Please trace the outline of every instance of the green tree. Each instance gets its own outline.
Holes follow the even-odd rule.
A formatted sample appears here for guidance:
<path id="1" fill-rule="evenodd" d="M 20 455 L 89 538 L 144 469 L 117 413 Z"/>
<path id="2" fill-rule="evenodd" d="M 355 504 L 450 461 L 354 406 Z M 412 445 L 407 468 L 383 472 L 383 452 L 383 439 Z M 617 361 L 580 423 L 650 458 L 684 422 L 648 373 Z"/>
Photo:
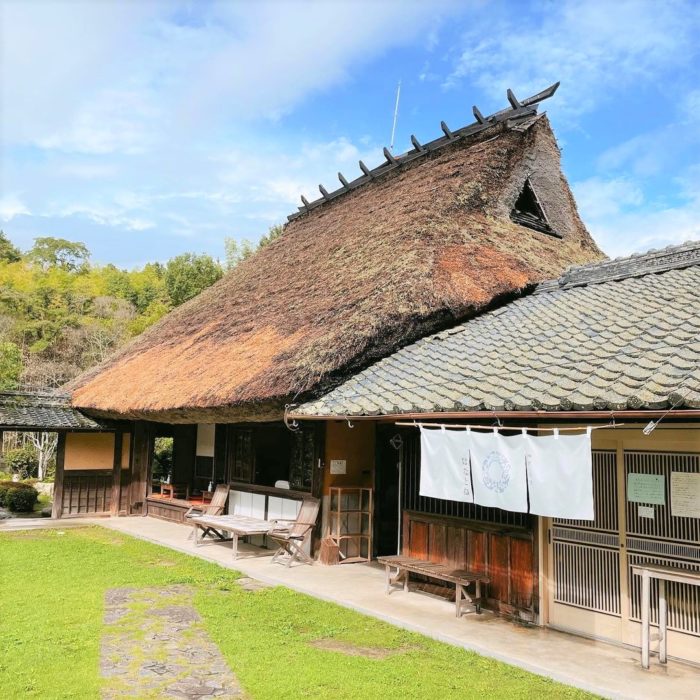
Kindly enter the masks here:
<path id="1" fill-rule="evenodd" d="M 27 255 L 28 259 L 40 266 L 45 270 L 55 267 L 70 271 L 86 267 L 90 256 L 90 252 L 84 243 L 69 241 L 65 239 L 50 237 L 39 237 L 34 240 L 34 245 Z"/>
<path id="2" fill-rule="evenodd" d="M 172 305 L 177 306 L 194 297 L 206 288 L 210 286 L 221 278 L 224 273 L 220 263 L 207 254 L 198 255 L 191 253 L 185 253 L 169 260 L 166 266 L 165 275 L 165 286 Z"/>
<path id="3" fill-rule="evenodd" d="M 253 243 L 246 239 L 239 241 L 233 238 L 227 237 L 224 242 L 225 249 L 226 265 L 229 271 L 251 256 L 256 252 L 256 248 Z"/>
<path id="4" fill-rule="evenodd" d="M 0 342 L 0 390 L 15 390 L 18 386 L 23 367 L 21 350 L 14 342 Z"/>
<path id="5" fill-rule="evenodd" d="M 243 239 L 240 241 L 230 237 L 225 238 L 224 243 L 225 248 L 226 266 L 228 270 L 232 269 L 251 256 L 280 237 L 284 229 L 283 225 L 279 224 L 270 227 L 267 234 L 263 235 L 256 244 L 247 239 Z"/>
<path id="6" fill-rule="evenodd" d="M 0 228 L 0 261 L 10 262 L 11 263 L 18 262 L 21 258 L 21 253 L 17 247 L 9 240 L 4 232 Z"/>

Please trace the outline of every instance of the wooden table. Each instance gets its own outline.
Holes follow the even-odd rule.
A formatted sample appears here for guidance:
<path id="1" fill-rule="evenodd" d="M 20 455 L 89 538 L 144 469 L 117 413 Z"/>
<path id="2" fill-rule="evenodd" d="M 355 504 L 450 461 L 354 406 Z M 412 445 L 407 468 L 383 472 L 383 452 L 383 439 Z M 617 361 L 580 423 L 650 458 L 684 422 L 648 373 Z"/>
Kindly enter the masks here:
<path id="1" fill-rule="evenodd" d="M 672 567 L 648 564 L 641 564 L 631 566 L 633 575 L 641 576 L 642 582 L 641 607 L 641 663 L 644 670 L 649 668 L 650 645 L 651 579 L 657 579 L 659 591 L 658 617 L 659 633 L 659 661 L 664 665 L 667 661 L 667 617 L 668 609 L 666 595 L 666 581 L 694 585 L 700 585 L 700 572 L 680 569 Z"/>
<path id="2" fill-rule="evenodd" d="M 485 574 L 452 567 L 448 565 L 405 556 L 396 555 L 390 556 L 378 557 L 377 561 L 385 565 L 386 577 L 386 595 L 390 594 L 390 585 L 402 582 L 404 590 L 408 591 L 409 574 L 410 572 L 456 584 L 456 616 L 460 617 L 462 613 L 462 601 L 467 600 L 473 604 L 477 613 L 481 613 L 481 583 L 489 583 L 490 579 Z M 475 584 L 475 597 L 470 596 L 465 590 L 466 585 Z M 391 568 L 398 570 L 396 574 L 392 579 Z"/>
<path id="3" fill-rule="evenodd" d="M 161 483 L 161 496 L 165 497 L 167 496 L 171 501 L 175 496 L 176 492 L 184 493 L 185 497 L 185 501 L 189 499 L 189 495 L 190 489 L 189 485 L 175 484 Z"/>
<path id="4" fill-rule="evenodd" d="M 190 518 L 194 529 L 194 538 L 196 547 L 202 544 L 202 534 L 209 529 L 218 532 L 226 532 L 231 534 L 233 560 L 237 559 L 238 553 L 238 539 L 245 536 L 266 534 L 273 528 L 274 524 L 266 520 L 247 516 L 235 515 L 211 516 L 202 515 Z"/>

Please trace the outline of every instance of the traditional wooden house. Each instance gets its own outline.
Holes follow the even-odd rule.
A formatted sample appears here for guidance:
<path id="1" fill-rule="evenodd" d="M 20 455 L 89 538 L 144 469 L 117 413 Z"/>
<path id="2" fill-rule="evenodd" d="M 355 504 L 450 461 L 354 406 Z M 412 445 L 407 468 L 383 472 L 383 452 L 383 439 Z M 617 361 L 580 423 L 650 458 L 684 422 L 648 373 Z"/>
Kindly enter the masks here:
<path id="1" fill-rule="evenodd" d="M 662 566 L 680 572 L 700 572 L 700 241 L 632 257 L 571 268 L 560 277 L 537 286 L 532 293 L 471 320 L 413 343 L 362 371 L 320 399 L 296 407 L 289 419 L 325 421 L 329 437 L 350 419 L 360 440 L 377 446 L 364 454 L 363 467 L 373 470 L 378 506 L 375 516 L 378 552 L 400 552 L 413 557 L 486 572 L 491 580 L 486 593 L 491 606 L 535 623 L 638 647 L 643 613 L 641 580 L 634 567 Z M 419 434 L 412 421 L 527 427 L 594 425 L 602 428 L 592 432 L 594 521 L 557 519 L 420 496 L 419 483 L 421 460 Z M 700 587 L 676 581 L 667 584 L 668 655 L 700 663 Z M 657 582 L 651 586 L 651 622 L 658 625 Z M 328 457 L 352 459 L 354 452 L 340 447 Z"/>
<path id="2" fill-rule="evenodd" d="M 360 162 L 361 176 L 350 182 L 339 172 L 341 187 L 331 192 L 321 186 L 321 197 L 291 215 L 281 237 L 227 274 L 222 280 L 163 319 L 120 352 L 70 385 L 72 406 L 98 419 L 120 421 L 121 438 L 103 440 L 131 456 L 121 478 L 120 512 L 181 520 L 192 501 L 207 497 L 210 484 L 228 480 L 236 485 L 236 498 L 249 498 L 259 513 L 270 511 L 272 499 L 325 493 L 332 484 L 372 485 L 373 440 L 369 431 L 363 439 L 339 426 L 306 426 L 292 433 L 283 425 L 285 407 L 319 396 L 379 359 L 416 340 L 512 299 L 570 266 L 603 257 L 581 222 L 561 167 L 559 150 L 546 116 L 537 113 L 539 102 L 554 93 L 556 86 L 520 102 L 509 92 L 510 108 L 485 118 L 475 107 L 476 123 L 453 131 L 443 122 L 441 137 L 424 144 L 412 137 L 413 149 L 400 156 L 384 150 L 384 162 L 372 170 Z M 174 437 L 174 464 L 165 496 L 152 491 L 151 466 L 153 438 L 168 435 Z M 347 473 L 330 475 L 329 457 L 336 449 L 356 452 Z M 106 452 L 93 466 L 112 484 Z M 64 477 L 75 468 L 72 443 L 62 467 Z"/>

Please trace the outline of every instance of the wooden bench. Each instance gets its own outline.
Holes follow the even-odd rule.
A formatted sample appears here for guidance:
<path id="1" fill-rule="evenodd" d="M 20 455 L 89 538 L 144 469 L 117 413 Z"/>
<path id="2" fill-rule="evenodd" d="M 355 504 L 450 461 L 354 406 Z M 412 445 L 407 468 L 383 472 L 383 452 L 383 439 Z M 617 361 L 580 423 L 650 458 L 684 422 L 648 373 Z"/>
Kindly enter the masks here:
<path id="1" fill-rule="evenodd" d="M 482 601 L 481 592 L 481 583 L 488 584 L 490 580 L 485 574 L 452 567 L 448 565 L 432 562 L 410 557 L 394 555 L 390 556 L 378 557 L 377 562 L 385 565 L 386 577 L 386 594 L 390 595 L 391 585 L 401 583 L 404 590 L 408 591 L 409 575 L 413 573 L 447 582 L 454 583 L 456 587 L 456 616 L 460 617 L 462 613 L 462 600 L 468 600 L 475 608 L 476 612 L 480 614 Z M 470 596 L 465 589 L 470 584 L 475 584 L 475 596 Z M 396 574 L 392 577 L 391 568 L 396 569 Z"/>

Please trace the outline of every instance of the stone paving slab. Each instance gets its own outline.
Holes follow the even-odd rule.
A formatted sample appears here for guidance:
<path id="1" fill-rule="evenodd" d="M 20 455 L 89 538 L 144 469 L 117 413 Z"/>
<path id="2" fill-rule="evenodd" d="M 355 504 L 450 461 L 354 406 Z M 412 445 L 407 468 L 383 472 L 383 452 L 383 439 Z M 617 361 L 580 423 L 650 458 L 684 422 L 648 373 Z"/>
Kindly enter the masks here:
<path id="1" fill-rule="evenodd" d="M 102 637 L 100 670 L 104 680 L 102 696 L 104 700 L 114 700 L 120 698 L 178 698 L 186 700 L 198 700 L 240 698 L 244 696 L 239 683 L 218 649 L 207 633 L 200 617 L 193 605 L 193 589 L 182 584 L 160 588 L 121 588 L 108 590 L 105 597 L 105 630 Z"/>

